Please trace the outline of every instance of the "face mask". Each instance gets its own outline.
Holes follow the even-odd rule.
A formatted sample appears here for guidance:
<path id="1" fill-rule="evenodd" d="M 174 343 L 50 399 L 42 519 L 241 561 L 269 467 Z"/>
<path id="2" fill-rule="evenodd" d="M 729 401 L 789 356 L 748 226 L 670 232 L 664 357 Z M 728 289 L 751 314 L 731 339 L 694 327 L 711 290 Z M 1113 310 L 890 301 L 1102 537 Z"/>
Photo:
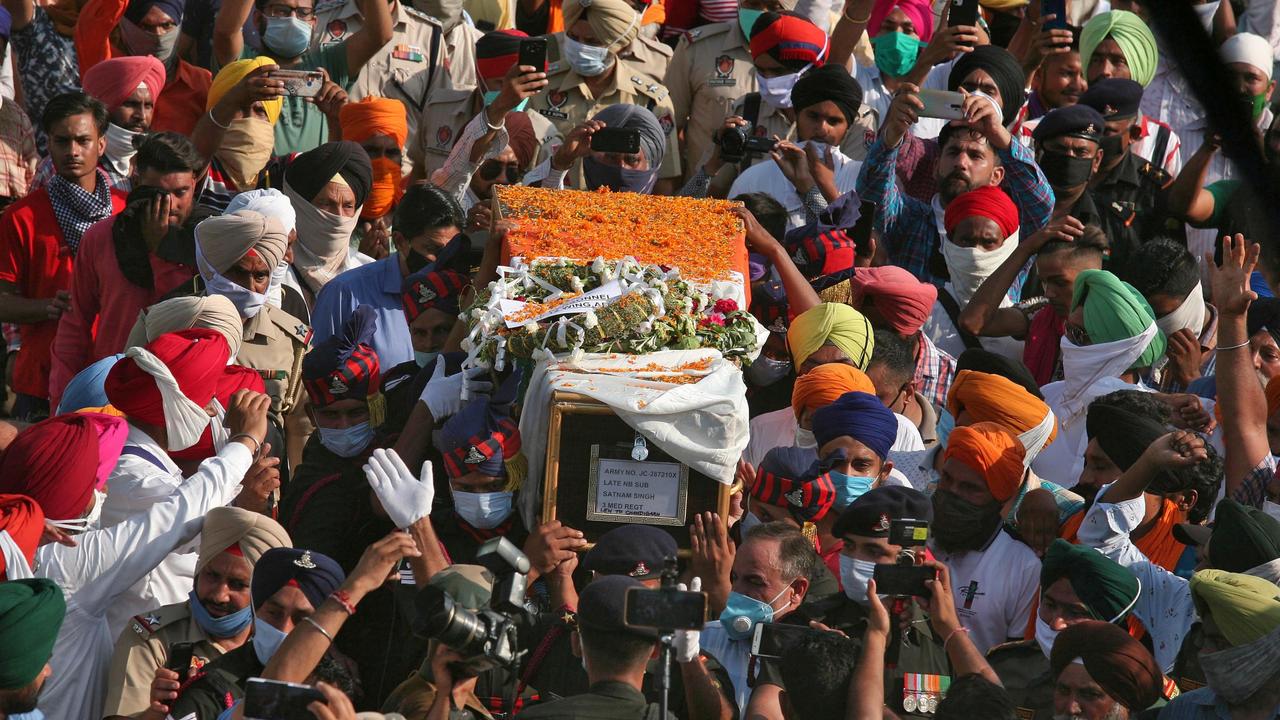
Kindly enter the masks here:
<path id="1" fill-rule="evenodd" d="M 127 175 L 130 170 L 131 161 L 137 152 L 133 145 L 133 140 L 139 133 L 128 130 L 110 122 L 105 135 L 106 141 L 106 159 L 117 173 L 121 175 Z"/>
<path id="2" fill-rule="evenodd" d="M 254 633 L 251 641 L 255 655 L 261 664 L 266 665 L 285 639 L 286 634 L 255 615 L 253 619 Z"/>
<path id="3" fill-rule="evenodd" d="M 955 427 L 955 419 L 944 407 L 939 414 L 936 425 L 936 429 L 938 440 L 938 445 L 945 448 L 949 436 Z"/>
<path id="4" fill-rule="evenodd" d="M 840 580 L 845 594 L 849 599 L 864 605 L 868 605 L 867 591 L 869 581 L 873 578 L 875 566 L 873 562 L 857 559 L 841 554 L 839 560 Z"/>
<path id="5" fill-rule="evenodd" d="M 287 17 L 279 18 L 271 17 L 266 19 L 266 28 L 263 37 L 263 42 L 267 49 L 280 58 L 289 59 L 301 56 L 306 50 L 310 43 L 312 31 L 311 25 L 295 17 Z"/>
<path id="6" fill-rule="evenodd" d="M 618 165 L 607 164 L 596 161 L 593 157 L 589 156 L 583 159 L 584 176 L 589 189 L 595 190 L 601 187 L 607 187 L 614 192 L 631 192 L 639 194 L 649 194 L 656 181 L 657 169 L 641 170 L 628 169 Z"/>
<path id="7" fill-rule="evenodd" d="M 483 105 L 487 108 L 494 102 L 500 93 L 501 92 L 497 90 L 483 92 Z M 528 98 L 525 98 L 514 108 L 512 112 L 521 112 L 525 110 L 528 102 Z"/>
<path id="8" fill-rule="evenodd" d="M 810 429 L 805 429 L 797 425 L 795 432 L 795 447 L 815 449 L 818 447 L 814 431 Z"/>
<path id="9" fill-rule="evenodd" d="M 267 302 L 277 308 L 281 308 L 283 295 L 283 283 L 288 271 L 289 265 L 282 261 L 272 272 L 267 293 Z"/>
<path id="10" fill-rule="evenodd" d="M 979 506 L 965 500 L 952 492 L 939 489 L 933 494 L 932 501 L 934 510 L 933 535 L 940 547 L 949 552 L 964 552 L 980 549 L 992 536 L 1001 522 L 999 502 L 993 502 L 985 506 Z"/>
<path id="11" fill-rule="evenodd" d="M 1193 6 L 1200 23 L 1207 33 L 1212 33 L 1213 21 L 1220 4 L 1219 0 L 1212 2 Z"/>
<path id="12" fill-rule="evenodd" d="M 749 40 L 751 35 L 751 30 L 758 19 L 763 13 L 763 11 L 746 9 L 739 8 L 738 13 L 738 20 L 743 36 Z"/>
<path id="13" fill-rule="evenodd" d="M 759 93 L 764 100 L 775 108 L 784 109 L 793 107 L 791 96 L 792 90 L 801 73 L 793 73 L 770 78 L 761 75 L 757 69 L 756 76 Z"/>
<path id="14" fill-rule="evenodd" d="M 993 274 L 1017 248 L 1018 240 L 1016 234 L 1012 237 L 1008 238 L 997 248 L 988 250 L 978 246 L 963 247 L 947 239 L 940 243 L 940 251 L 946 263 L 954 296 L 961 308 L 965 307 L 984 281 Z"/>
<path id="15" fill-rule="evenodd" d="M 773 603 L 790 590 L 790 585 L 782 589 L 772 600 L 767 603 L 736 592 L 731 591 L 725 608 L 720 615 L 719 621 L 731 639 L 742 640 L 750 636 L 756 624 L 771 622 L 774 616 Z"/>
<path id="16" fill-rule="evenodd" d="M 778 360 L 761 354 L 744 372 L 746 379 L 754 387 L 766 387 L 783 379 L 791 372 L 792 364 L 790 360 Z"/>
<path id="17" fill-rule="evenodd" d="M 872 39 L 872 45 L 874 52 L 876 66 L 885 74 L 892 77 L 903 77 L 914 67 L 920 49 L 924 44 L 918 38 L 899 32 L 884 32 Z"/>
<path id="18" fill-rule="evenodd" d="M 1060 632 L 1050 627 L 1037 613 L 1035 624 L 1035 639 L 1046 658 L 1049 657 L 1053 644 Z"/>
<path id="19" fill-rule="evenodd" d="M 413 7 L 418 10 L 439 20 L 446 32 L 451 31 L 461 22 L 464 3 L 460 0 L 412 0 Z"/>
<path id="20" fill-rule="evenodd" d="M 231 121 L 228 128 L 223 133 L 223 140 L 216 155 L 227 174 L 238 189 L 251 189 L 257 184 L 257 176 L 270 159 L 274 145 L 274 128 L 268 121 L 258 118 L 239 118 Z"/>
<path id="21" fill-rule="evenodd" d="M 163 34 L 158 35 L 145 30 L 126 18 L 122 18 L 118 24 L 121 31 L 122 39 L 132 55 L 139 56 L 150 55 L 167 64 L 172 57 L 180 34 L 177 27 Z"/>
<path id="22" fill-rule="evenodd" d="M 491 529 L 497 527 L 513 513 L 513 492 L 506 491 L 482 493 L 456 491 L 452 492 L 456 513 L 471 526 L 477 529 Z"/>
<path id="23" fill-rule="evenodd" d="M 266 303 L 267 299 L 266 295 L 251 291 L 215 273 L 212 277 L 206 280 L 206 287 L 209 293 L 224 296 L 234 304 L 242 318 L 247 319 L 255 317 Z"/>
<path id="24" fill-rule="evenodd" d="M 1090 180 L 1093 170 L 1093 158 L 1084 158 L 1068 155 L 1064 153 L 1045 151 L 1038 162 L 1050 185 L 1055 189 L 1070 189 L 1083 185 Z"/>
<path id="25" fill-rule="evenodd" d="M 1210 653 L 1200 653 L 1199 660 L 1207 682 L 1217 695 L 1231 704 L 1243 704 L 1259 692 L 1274 675 L 1280 663 L 1280 628 L 1271 631 L 1269 635 L 1245 644 Z"/>
<path id="26" fill-rule="evenodd" d="M 833 510 L 840 512 L 849 507 L 853 501 L 867 492 L 872 488 L 876 478 L 853 476 L 831 470 L 829 474 L 835 489 L 835 498 Z"/>
<path id="27" fill-rule="evenodd" d="M 100 521 L 107 495 L 96 488 L 93 492 L 94 501 L 93 505 L 86 516 L 79 518 L 63 520 L 47 520 L 48 524 L 69 533 L 80 534 L 100 528 Z"/>
<path id="28" fill-rule="evenodd" d="M 741 530 L 741 534 L 744 538 L 750 530 L 756 526 L 762 524 L 760 518 L 750 511 L 747 511 L 744 515 L 741 521 L 742 526 Z"/>
<path id="29" fill-rule="evenodd" d="M 1256 121 L 1262 114 L 1267 105 L 1267 97 L 1265 93 L 1253 96 L 1250 99 L 1252 106 L 1252 113 L 1251 118 Z"/>
<path id="30" fill-rule="evenodd" d="M 189 605 L 192 615 L 201 629 L 213 638 L 230 638 L 236 636 L 250 625 L 253 619 L 252 608 L 247 606 L 238 611 L 222 617 L 216 618 L 210 615 L 194 591 L 189 594 Z"/>
<path id="31" fill-rule="evenodd" d="M 595 77 L 604 73 L 612 63 L 612 58 L 609 52 L 608 48 L 585 45 L 565 35 L 564 40 L 564 47 L 565 59 L 573 70 L 583 77 Z"/>
<path id="32" fill-rule="evenodd" d="M 425 256 L 419 253 L 414 249 L 410 248 L 409 252 L 405 256 L 406 265 L 410 275 L 414 274 L 426 267 L 431 261 Z"/>
<path id="33" fill-rule="evenodd" d="M 415 363 L 421 368 L 428 366 L 439 354 L 439 352 L 421 352 L 415 351 Z"/>
<path id="34" fill-rule="evenodd" d="M 1184 329 L 1190 330 L 1197 338 L 1201 334 L 1207 312 L 1201 284 L 1197 283 L 1177 309 L 1155 320 L 1157 325 L 1166 337 Z"/>
<path id="35" fill-rule="evenodd" d="M 1114 160 L 1125 152 L 1121 146 L 1122 139 L 1120 134 L 1114 134 L 1112 135 L 1105 135 L 1101 140 L 1099 146 L 1104 156 L 1104 160 Z"/>
<path id="36" fill-rule="evenodd" d="M 387 157 L 378 157 L 371 160 L 372 172 L 370 188 L 358 217 L 370 221 L 385 217 L 392 211 L 401 196 L 402 165 L 398 162 Z"/>
<path id="37" fill-rule="evenodd" d="M 346 458 L 354 457 L 367 448 L 373 439 L 374 432 L 367 421 L 345 428 L 318 428 L 322 445 L 336 455 Z"/>

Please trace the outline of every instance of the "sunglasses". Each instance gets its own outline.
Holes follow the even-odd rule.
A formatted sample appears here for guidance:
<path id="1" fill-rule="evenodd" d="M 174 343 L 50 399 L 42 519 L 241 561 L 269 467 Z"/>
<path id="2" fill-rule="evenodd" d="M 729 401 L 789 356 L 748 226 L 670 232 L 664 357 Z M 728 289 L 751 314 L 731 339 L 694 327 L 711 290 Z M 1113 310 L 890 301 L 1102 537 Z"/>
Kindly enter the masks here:
<path id="1" fill-rule="evenodd" d="M 485 161 L 478 169 L 477 173 L 485 182 L 493 182 L 505 173 L 505 181 L 509 184 L 514 184 L 519 178 L 519 167 L 515 164 L 508 164 L 491 159 Z"/>

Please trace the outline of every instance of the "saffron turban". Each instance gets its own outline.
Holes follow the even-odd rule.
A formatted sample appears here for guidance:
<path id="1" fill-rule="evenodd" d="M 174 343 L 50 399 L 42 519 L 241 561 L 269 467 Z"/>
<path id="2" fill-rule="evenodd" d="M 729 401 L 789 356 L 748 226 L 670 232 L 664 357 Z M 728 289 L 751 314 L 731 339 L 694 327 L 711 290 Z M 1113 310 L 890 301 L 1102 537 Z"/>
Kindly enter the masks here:
<path id="1" fill-rule="evenodd" d="M 283 260 L 288 244 L 288 234 L 279 221 L 251 210 L 241 210 L 234 213 L 210 217 L 200 222 L 194 231 L 200 269 L 203 277 L 210 268 L 216 274 L 225 276 L 244 256 L 253 256 L 261 258 L 269 270 L 274 270 Z M 211 275 L 204 278 L 210 281 Z"/>
<path id="2" fill-rule="evenodd" d="M 322 407 L 344 399 L 365 400 L 381 391 L 380 361 L 372 345 L 377 323 L 376 315 L 370 306 L 360 305 L 345 324 L 342 335 L 334 335 L 315 347 L 304 356 L 302 365 L 303 381 L 314 404 Z"/>
<path id="3" fill-rule="evenodd" d="M 246 191 L 235 195 L 228 204 L 223 214 L 231 214 L 243 210 L 250 210 L 276 220 L 280 223 L 286 234 L 292 233 L 296 228 L 296 213 L 288 197 L 278 190 L 273 188 L 266 188 Z"/>
<path id="4" fill-rule="evenodd" d="M 376 135 L 385 135 L 394 139 L 398 147 L 403 148 L 408 136 L 407 116 L 404 104 L 397 100 L 383 97 L 369 96 L 359 101 L 345 104 L 340 108 L 340 121 L 343 139 L 361 143 Z"/>
<path id="5" fill-rule="evenodd" d="M 99 359 L 82 370 L 73 377 L 64 390 L 57 409 L 57 414 L 77 411 L 85 408 L 106 406 L 109 402 L 105 394 L 104 385 L 107 374 L 117 361 L 125 356 L 121 353 L 112 355 Z"/>
<path id="6" fill-rule="evenodd" d="M 152 55 L 116 57 L 101 61 L 94 65 L 82 76 L 82 87 L 85 93 L 99 100 L 109 109 L 119 108 L 140 86 L 146 86 L 153 101 L 158 98 L 166 83 L 166 70 L 164 64 Z"/>
<path id="7" fill-rule="evenodd" d="M 1148 302 L 1137 290 L 1108 271 L 1091 269 L 1080 272 L 1074 284 L 1072 310 L 1084 306 L 1084 326 L 1092 344 L 1103 344 L 1137 337 L 1155 322 L 1154 314 Z M 1147 346 L 1131 366 L 1131 368 L 1149 367 L 1166 352 L 1166 338 L 1158 330 Z"/>
<path id="8" fill-rule="evenodd" d="M 812 425 L 819 448 L 840 437 L 851 437 L 875 452 L 882 460 L 886 458 L 896 438 L 898 425 L 895 415 L 873 394 L 862 392 L 848 392 L 834 402 L 815 411 L 812 417 Z"/>
<path id="9" fill-rule="evenodd" d="M 1043 399 L 1039 386 L 1025 365 L 1016 361 L 980 348 L 972 348 L 964 351 L 957 359 L 955 367 L 956 372 L 966 369 L 1001 376 L 1024 388 L 1029 393 L 1038 398 Z"/>
<path id="10" fill-rule="evenodd" d="M 1211 614 L 1215 623 L 1232 646 L 1246 645 L 1268 635 L 1280 626 L 1280 593 L 1275 585 L 1255 576 L 1232 573 L 1216 569 L 1209 569 L 1194 573 L 1190 585 L 1191 593 L 1200 617 Z"/>
<path id="11" fill-rule="evenodd" d="M 1164 675 L 1150 652 L 1123 628 L 1099 621 L 1084 621 L 1065 628 L 1054 641 L 1050 657 L 1050 675 L 1055 679 L 1077 658 L 1081 660 L 1086 671 L 1108 696 L 1136 715 L 1161 699 L 1163 692 Z"/>
<path id="12" fill-rule="evenodd" d="M 257 68 L 266 65 L 274 65 L 275 61 L 263 55 L 254 58 L 237 60 L 224 66 L 214 77 L 207 95 L 206 110 L 212 110 L 224 96 L 247 75 Z M 282 98 L 276 98 L 269 100 L 260 101 L 263 105 L 269 122 L 274 125 L 282 110 L 283 103 Z"/>
<path id="13" fill-rule="evenodd" d="M 766 504 L 787 509 L 802 521 L 815 522 L 824 518 L 834 505 L 836 498 L 836 490 L 829 473 L 819 474 L 814 466 L 812 450 L 793 447 L 777 447 L 768 452 L 757 468 L 753 483 L 748 490 L 752 498 Z"/>
<path id="14" fill-rule="evenodd" d="M 478 70 L 482 79 L 489 80 L 504 78 L 508 70 L 518 62 L 520 41 L 529 37 L 525 32 L 513 28 L 486 33 L 477 40 L 475 46 Z"/>
<path id="15" fill-rule="evenodd" d="M 590 26 L 596 38 L 605 43 L 608 50 L 615 53 L 630 44 L 639 34 L 641 15 L 625 0 L 564 0 L 562 5 L 563 13 L 563 28 L 568 29 L 580 19 L 585 19 Z"/>
<path id="16" fill-rule="evenodd" d="M 235 305 L 226 297 L 219 295 L 198 297 L 177 297 L 159 303 L 143 310 L 126 343 L 127 348 L 144 346 L 164 334 L 191 329 L 211 329 L 219 333 L 228 344 L 231 357 L 237 355 L 242 342 L 243 325 Z"/>
<path id="17" fill-rule="evenodd" d="M 828 38 L 825 32 L 807 19 L 796 14 L 765 12 L 757 18 L 751 29 L 750 50 L 753 60 L 763 55 L 767 55 L 792 71 L 797 71 L 806 66 L 819 66 L 823 64 L 828 47 Z"/>
<path id="18" fill-rule="evenodd" d="M 62 591 L 53 581 L 43 578 L 35 578 L 0 583 L 0 646 L 6 650 L 0 654 L 0 691 L 16 690 L 31 684 L 43 670 L 50 658 L 65 615 L 66 605 Z"/>
<path id="19" fill-rule="evenodd" d="M 1081 60 L 1086 70 L 1098 45 L 1108 37 L 1113 38 L 1119 46 L 1129 67 L 1132 78 L 1145 87 L 1154 79 L 1158 61 L 1158 53 L 1155 39 L 1150 29 L 1138 15 L 1125 10 L 1113 10 L 1093 16 L 1082 28 L 1079 35 Z"/>
<path id="20" fill-rule="evenodd" d="M 986 185 L 964 193 L 954 198 L 944 211 L 944 225 L 948 234 L 952 233 L 957 225 L 971 217 L 983 217 L 991 220 L 998 226 L 1003 237 L 1008 238 L 1018 231 L 1020 222 L 1018 209 L 1006 192 L 996 185 Z"/>
<path id="21" fill-rule="evenodd" d="M 876 267 L 856 268 L 850 280 L 851 304 L 862 308 L 869 301 L 892 331 L 903 336 L 914 336 L 929 318 L 937 298 L 937 287 L 932 284 L 920 281 L 908 271 L 898 266 L 889 265 Z"/>
<path id="22" fill-rule="evenodd" d="M 1128 615 L 1139 597 L 1141 586 L 1135 575 L 1125 567 L 1106 557 L 1092 547 L 1073 544 L 1059 537 L 1049 546 L 1044 555 L 1039 585 L 1044 589 L 1065 577 L 1074 591 L 1095 619 L 1114 624 Z"/>
<path id="23" fill-rule="evenodd" d="M 345 573 L 336 561 L 318 552 L 287 547 L 271 548 L 261 555 L 254 567 L 251 584 L 251 595 L 254 608 L 258 608 L 286 585 L 296 586 L 305 596 L 313 607 L 318 607 L 331 593 L 339 588 L 345 579 Z"/>
<path id="24" fill-rule="evenodd" d="M 881 25 L 886 17 L 896 8 L 902 10 L 912 22 L 920 40 L 927 43 L 933 35 L 934 17 L 931 5 L 928 0 L 877 0 L 871 12 L 866 28 L 869 37 L 876 37 L 880 32 Z"/>
<path id="25" fill-rule="evenodd" d="M 39 503 L 48 520 L 79 519 L 89 507 L 94 488 L 104 481 L 116 464 L 127 435 L 127 426 L 120 418 L 90 413 L 72 413 L 47 419 L 23 430 L 0 457 L 0 493 L 16 493 L 28 496 Z"/>
<path id="26" fill-rule="evenodd" d="M 846 393 L 855 391 L 875 395 L 876 391 L 873 383 L 865 373 L 858 369 L 843 363 L 828 363 L 817 367 L 796 379 L 793 389 L 792 407 L 797 419 L 801 417 L 804 410 L 816 410 L 834 402 Z"/>
<path id="27" fill-rule="evenodd" d="M 1020 485 L 1024 469 L 1025 451 L 1020 441 L 999 424 L 988 422 L 955 428 L 948 438 L 944 460 L 956 459 L 983 476 L 993 497 L 999 502 L 1005 502 L 1015 494 Z"/>
<path id="28" fill-rule="evenodd" d="M 1057 424 L 1050 407 L 1042 400 L 1032 395 L 1023 387 L 1002 376 L 962 369 L 956 375 L 948 392 L 946 405 L 953 418 L 966 410 L 975 422 L 995 422 L 1019 437 L 1028 454 L 1037 453 L 1056 438 Z"/>
<path id="29" fill-rule="evenodd" d="M 0 538 L 0 582 L 11 579 L 19 579 L 29 573 L 34 563 L 34 557 L 44 530 L 45 516 L 38 502 L 27 496 L 19 494 L 0 494 L 0 533 L 7 533 L 9 541 Z M 25 574 L 17 568 L 19 558 L 9 555 L 14 546 L 26 563 Z"/>
<path id="30" fill-rule="evenodd" d="M 800 314 L 792 320 L 787 332 L 787 339 L 795 366 L 799 370 L 807 359 L 829 341 L 844 353 L 857 368 L 865 371 L 871 358 L 874 347 L 873 331 L 866 317 L 848 305 L 837 303 L 823 303 Z"/>
<path id="31" fill-rule="evenodd" d="M 213 509 L 205 516 L 201 531 L 201 540 L 195 572 L 197 576 L 207 564 L 223 552 L 228 552 L 244 558 L 252 567 L 264 553 L 273 548 L 286 548 L 292 546 L 292 541 L 283 527 L 274 520 L 262 514 L 234 507 L 219 507 Z"/>

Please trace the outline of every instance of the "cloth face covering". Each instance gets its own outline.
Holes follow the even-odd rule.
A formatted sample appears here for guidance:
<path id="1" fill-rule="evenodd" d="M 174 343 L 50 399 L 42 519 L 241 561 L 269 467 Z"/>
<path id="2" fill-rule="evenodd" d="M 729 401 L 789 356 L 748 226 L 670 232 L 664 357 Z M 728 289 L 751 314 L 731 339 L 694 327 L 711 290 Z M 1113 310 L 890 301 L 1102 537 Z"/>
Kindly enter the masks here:
<path id="1" fill-rule="evenodd" d="M 1064 335 L 1061 339 L 1060 347 L 1066 390 L 1059 404 L 1060 409 L 1059 420 L 1064 427 L 1069 426 L 1084 413 L 1088 405 L 1096 396 L 1090 392 L 1101 380 L 1120 377 L 1145 350 L 1159 330 L 1157 324 L 1153 323 L 1137 336 L 1107 343 L 1077 346 Z"/>
<path id="2" fill-rule="evenodd" d="M 351 235 L 359 221 L 359 210 L 351 217 L 340 216 L 317 208 L 307 199 L 300 196 L 286 181 L 283 190 L 291 201 L 297 214 L 297 240 L 294 246 L 295 261 L 293 265 L 315 290 L 321 288 L 343 270 L 348 255 Z"/>
<path id="3" fill-rule="evenodd" d="M 270 123 L 259 118 L 238 118 L 229 123 L 230 127 L 224 131 L 223 140 L 215 156 L 237 189 L 252 188 L 256 183 L 258 175 L 270 159 L 274 145 L 274 129 Z"/>
<path id="4" fill-rule="evenodd" d="M 97 183 L 94 192 L 87 192 L 81 187 L 55 175 L 46 186 L 59 228 L 62 232 L 64 241 L 74 256 L 83 235 L 90 225 L 108 217 L 112 214 L 112 202 L 109 188 L 110 184 L 105 175 L 100 169 L 94 169 L 97 176 Z"/>
<path id="5" fill-rule="evenodd" d="M 1276 670 L 1280 665 L 1280 626 L 1267 635 L 1249 643 L 1212 653 L 1200 653 L 1199 660 L 1209 685 L 1215 692 L 1229 703 L 1240 704 L 1247 700 L 1261 689 L 1263 684 L 1275 676 Z"/>
<path id="6" fill-rule="evenodd" d="M 118 24 L 124 43 L 134 55 L 151 55 L 167 65 L 174 55 L 180 32 L 175 28 L 165 33 L 157 35 L 146 30 L 126 18 L 121 18 Z"/>
<path id="7" fill-rule="evenodd" d="M 615 192 L 631 192 L 639 194 L 648 194 L 656 183 L 657 167 L 646 170 L 629 169 L 618 165 L 602 163 L 587 155 L 583 160 L 584 176 L 589 189 L 594 190 L 604 186 Z"/>
<path id="8" fill-rule="evenodd" d="M 212 421 L 211 416 L 183 393 L 174 377 L 166 365 L 149 351 L 141 347 L 133 347 L 126 352 L 126 356 L 134 359 L 138 367 L 153 377 L 163 401 L 168 451 L 184 450 L 196 444 Z"/>
<path id="9" fill-rule="evenodd" d="M 945 260 L 950 276 L 950 282 L 961 308 L 965 307 L 978 288 L 1015 250 L 1018 244 L 1018 232 L 1005 239 L 1000 247 L 993 250 L 985 250 L 980 247 L 962 247 L 948 240 L 941 242 L 941 252 Z"/>
<path id="10" fill-rule="evenodd" d="M 268 300 L 266 295 L 254 292 L 230 280 L 218 273 L 204 257 L 200 247 L 200 243 L 196 242 L 195 247 L 197 266 L 206 284 L 207 291 L 211 294 L 221 295 L 228 298 L 236 307 L 241 317 L 246 319 L 256 317 Z"/>
<path id="11" fill-rule="evenodd" d="M 773 77 L 766 77 L 760 74 L 758 69 L 755 73 L 759 91 L 762 98 L 773 107 L 780 109 L 785 109 L 793 107 L 791 93 L 795 84 L 804 70 L 799 72 Z M 809 65 L 803 69 L 808 69 Z"/>
<path id="12" fill-rule="evenodd" d="M 1202 284 L 1198 282 L 1177 309 L 1164 316 L 1156 319 L 1156 323 L 1159 328 L 1167 337 L 1183 329 L 1189 330 L 1198 338 L 1203 328 L 1207 311 L 1203 297 Z"/>
<path id="13" fill-rule="evenodd" d="M 131 168 L 131 161 L 137 152 L 133 145 L 133 139 L 140 134 L 121 127 L 113 123 L 109 123 L 105 136 L 106 140 L 106 147 L 105 158 L 118 175 L 128 175 Z"/>
<path id="14" fill-rule="evenodd" d="M 979 549 L 991 538 L 1000 524 L 1000 503 L 995 501 L 983 506 L 976 505 L 947 490 L 937 490 L 933 496 L 934 517 L 933 534 L 940 547 L 949 552 L 965 552 Z"/>

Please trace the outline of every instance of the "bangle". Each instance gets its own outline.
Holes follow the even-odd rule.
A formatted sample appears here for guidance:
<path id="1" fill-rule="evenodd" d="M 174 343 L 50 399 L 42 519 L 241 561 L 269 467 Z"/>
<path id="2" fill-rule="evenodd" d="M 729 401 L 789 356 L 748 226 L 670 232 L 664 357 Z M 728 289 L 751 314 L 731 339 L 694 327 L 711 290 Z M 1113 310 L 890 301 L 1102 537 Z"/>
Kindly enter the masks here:
<path id="1" fill-rule="evenodd" d="M 1249 340 L 1245 340 L 1245 341 L 1239 344 L 1230 346 L 1219 346 L 1215 349 L 1218 351 L 1222 351 L 1233 350 L 1243 348 L 1249 346 L 1250 342 Z"/>
<path id="2" fill-rule="evenodd" d="M 949 643 L 956 634 L 960 633 L 967 634 L 970 632 L 969 628 L 959 626 L 950 633 L 944 641 L 943 646 L 945 652 Z"/>
<path id="3" fill-rule="evenodd" d="M 842 12 L 843 18 L 855 24 L 861 23 L 862 24 L 868 23 L 871 16 L 870 12 L 866 17 L 860 19 L 856 19 L 848 16 L 848 6 L 847 2 Z"/>
<path id="4" fill-rule="evenodd" d="M 230 130 L 230 124 L 224 125 L 217 120 L 213 113 L 211 108 L 207 113 L 210 120 L 214 125 L 223 130 Z"/>
<path id="5" fill-rule="evenodd" d="M 238 439 L 243 438 L 254 441 L 255 446 L 252 456 L 257 457 L 262 448 L 262 442 L 248 433 L 238 433 L 228 438 L 228 443 L 236 441 Z"/>
<path id="6" fill-rule="evenodd" d="M 505 115 L 502 120 L 502 123 L 496 126 L 490 123 L 487 116 L 487 111 L 484 115 L 485 123 L 489 130 L 494 132 L 499 131 L 505 129 Z"/>
<path id="7" fill-rule="evenodd" d="M 332 592 L 328 597 L 339 604 L 342 608 L 350 617 L 357 613 L 355 606 L 350 600 L 350 595 L 345 591 L 340 589 Z"/>
<path id="8" fill-rule="evenodd" d="M 322 626 L 311 617 L 308 616 L 303 618 L 303 621 L 308 623 L 314 627 L 318 631 L 327 638 L 331 645 L 334 643 L 334 637 Z"/>

